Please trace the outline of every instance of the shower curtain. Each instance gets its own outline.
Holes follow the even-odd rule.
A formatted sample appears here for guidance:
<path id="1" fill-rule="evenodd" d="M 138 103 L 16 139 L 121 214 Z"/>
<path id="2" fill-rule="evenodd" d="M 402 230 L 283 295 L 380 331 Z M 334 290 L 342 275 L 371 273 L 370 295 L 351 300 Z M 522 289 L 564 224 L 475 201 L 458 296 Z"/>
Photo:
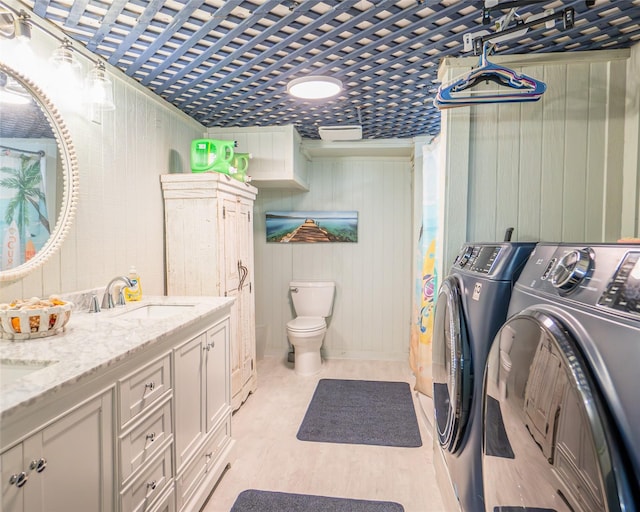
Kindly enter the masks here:
<path id="1" fill-rule="evenodd" d="M 31 151 L 12 148 L 0 145 L 0 269 L 5 270 L 17 267 L 32 258 L 44 245 L 49 237 L 50 229 L 45 196 L 46 182 L 44 151 Z"/>
<path id="2" fill-rule="evenodd" d="M 436 259 L 438 216 L 438 159 L 439 139 L 435 139 L 430 143 L 424 145 L 422 149 L 422 169 L 423 179 L 422 202 L 422 221 L 414 270 L 413 319 L 411 328 L 410 351 L 410 364 L 416 379 L 415 390 L 432 397 L 431 341 L 432 341 L 435 301 L 438 282 Z"/>

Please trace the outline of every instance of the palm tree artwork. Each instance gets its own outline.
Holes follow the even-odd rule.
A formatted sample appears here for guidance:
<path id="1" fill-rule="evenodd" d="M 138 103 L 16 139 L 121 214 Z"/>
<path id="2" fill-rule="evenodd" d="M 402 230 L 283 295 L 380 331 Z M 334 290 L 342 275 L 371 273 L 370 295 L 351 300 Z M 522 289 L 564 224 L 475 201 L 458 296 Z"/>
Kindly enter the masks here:
<path id="1" fill-rule="evenodd" d="M 42 185 L 42 176 L 39 156 L 19 154 L 19 166 L 13 167 L 6 166 L 0 167 L 0 189 L 5 189 L 3 196 L 8 194 L 12 197 L 7 201 L 4 213 L 4 221 L 8 227 L 15 221 L 19 231 L 22 249 L 18 264 L 22 263 L 33 254 L 33 244 L 26 243 L 31 240 L 27 235 L 32 229 L 33 222 L 39 222 L 49 234 L 50 227 L 46 211 L 46 200 Z M 28 251 L 28 256 L 24 253 Z"/>

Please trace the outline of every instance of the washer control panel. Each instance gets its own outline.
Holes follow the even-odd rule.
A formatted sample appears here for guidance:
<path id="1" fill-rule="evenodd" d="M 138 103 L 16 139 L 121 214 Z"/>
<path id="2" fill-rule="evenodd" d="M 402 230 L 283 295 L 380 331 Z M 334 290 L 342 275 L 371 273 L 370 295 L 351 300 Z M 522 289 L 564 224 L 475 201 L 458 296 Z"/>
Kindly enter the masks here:
<path id="1" fill-rule="evenodd" d="M 629 252 L 625 256 L 605 290 L 598 302 L 599 305 L 607 307 L 627 313 L 631 313 L 636 315 L 640 315 L 640 252 Z"/>
<path id="2" fill-rule="evenodd" d="M 594 262 L 594 253 L 588 248 L 582 249 L 574 249 L 562 256 L 550 273 L 551 282 L 554 287 L 564 292 L 569 292 L 576 288 L 585 278 L 591 269 Z M 547 270 L 543 276 L 543 280 L 547 274 Z"/>

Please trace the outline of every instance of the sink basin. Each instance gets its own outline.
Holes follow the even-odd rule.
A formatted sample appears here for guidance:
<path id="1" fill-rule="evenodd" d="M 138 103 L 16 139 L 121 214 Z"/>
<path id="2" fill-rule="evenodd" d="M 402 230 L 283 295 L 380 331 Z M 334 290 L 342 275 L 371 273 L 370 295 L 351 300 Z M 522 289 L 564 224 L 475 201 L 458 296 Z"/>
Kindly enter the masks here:
<path id="1" fill-rule="evenodd" d="M 167 318 L 185 313 L 195 306 L 192 304 L 182 304 L 178 305 L 174 304 L 148 304 L 118 315 L 118 318 L 137 319 L 158 319 Z"/>
<path id="2" fill-rule="evenodd" d="M 22 361 L 0 360 L 0 387 L 4 387 L 23 377 L 57 362 L 58 361 Z"/>

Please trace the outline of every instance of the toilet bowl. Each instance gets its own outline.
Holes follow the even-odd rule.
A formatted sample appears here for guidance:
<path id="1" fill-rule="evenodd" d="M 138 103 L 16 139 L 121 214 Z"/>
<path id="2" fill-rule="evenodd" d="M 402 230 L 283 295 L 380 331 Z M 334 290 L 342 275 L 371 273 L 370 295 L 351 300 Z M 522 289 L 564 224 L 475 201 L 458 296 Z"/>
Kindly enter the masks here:
<path id="1" fill-rule="evenodd" d="M 316 374 L 321 370 L 322 360 L 320 351 L 327 328 L 326 319 L 332 312 L 335 283 L 331 282 L 291 282 L 290 287 L 291 297 L 297 317 L 287 323 L 287 335 L 290 342 L 294 346 L 295 357 L 294 368 L 297 375 L 307 376 Z"/>

